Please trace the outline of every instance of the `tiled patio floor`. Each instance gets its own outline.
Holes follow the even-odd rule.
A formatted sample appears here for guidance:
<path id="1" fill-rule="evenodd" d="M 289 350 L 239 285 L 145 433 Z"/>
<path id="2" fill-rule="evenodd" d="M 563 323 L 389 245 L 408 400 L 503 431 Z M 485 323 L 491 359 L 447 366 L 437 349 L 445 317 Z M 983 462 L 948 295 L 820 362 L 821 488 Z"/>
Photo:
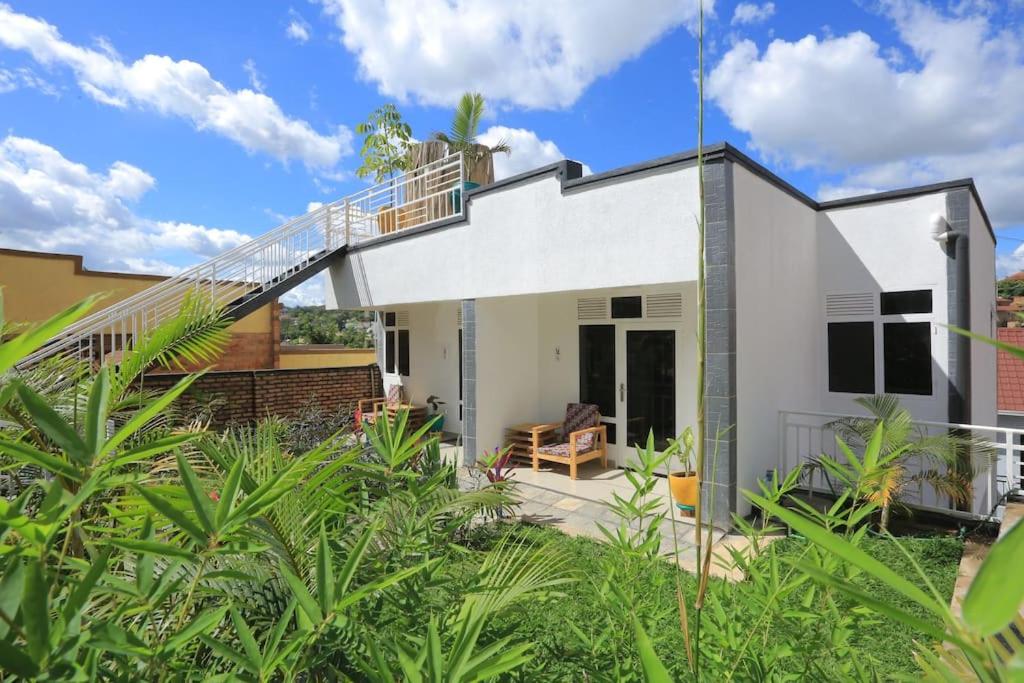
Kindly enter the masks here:
<path id="1" fill-rule="evenodd" d="M 581 535 L 604 541 L 605 537 L 598 527 L 598 523 L 612 530 L 618 527 L 620 521 L 604 503 L 612 501 L 615 492 L 627 500 L 633 490 L 623 471 L 618 469 L 603 469 L 597 461 L 580 464 L 578 480 L 571 480 L 565 467 L 544 465 L 535 473 L 529 465 L 514 467 L 512 476 L 521 502 L 516 511 L 522 520 L 555 527 L 570 535 Z M 696 564 L 695 523 L 676 516 L 676 533 L 680 554 L 680 566 L 693 572 Z M 715 530 L 714 537 L 717 558 L 722 561 L 730 556 L 725 547 L 742 548 L 748 546 L 745 538 Z M 667 555 L 673 552 L 672 523 L 667 519 L 661 526 L 662 536 L 661 552 Z M 664 502 L 666 511 L 671 503 L 667 481 L 655 492 Z M 466 470 L 461 470 L 460 481 L 464 487 L 470 488 L 479 485 Z M 737 579 L 736 572 L 717 565 L 712 571 L 713 575 Z M 447 457 L 461 461 L 461 454 L 457 447 L 448 446 L 443 449 Z"/>

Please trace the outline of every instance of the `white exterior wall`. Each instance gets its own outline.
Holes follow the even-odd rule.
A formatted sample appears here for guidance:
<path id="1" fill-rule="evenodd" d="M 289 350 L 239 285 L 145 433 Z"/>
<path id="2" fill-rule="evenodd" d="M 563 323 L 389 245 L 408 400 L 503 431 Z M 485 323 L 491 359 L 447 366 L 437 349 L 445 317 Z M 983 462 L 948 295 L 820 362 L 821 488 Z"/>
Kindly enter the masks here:
<path id="1" fill-rule="evenodd" d="M 737 488 L 757 491 L 756 480 L 778 465 L 778 411 L 788 409 L 807 410 L 816 403 L 823 375 L 818 363 L 820 307 L 816 211 L 775 187 L 738 164 L 733 164 L 735 236 L 737 351 L 736 357 L 737 407 Z M 740 515 L 749 512 L 749 502 L 739 493 L 737 502 Z"/>
<path id="2" fill-rule="evenodd" d="M 812 333 L 818 337 L 819 411 L 842 413 L 862 413 L 852 401 L 853 395 L 828 392 L 826 319 L 824 313 L 824 296 L 830 293 L 872 292 L 875 314 L 879 312 L 879 292 L 932 288 L 933 298 L 932 326 L 933 396 L 901 396 L 902 403 L 917 419 L 943 421 L 948 419 L 948 369 L 949 347 L 947 330 L 940 326 L 948 323 L 947 258 L 942 246 L 931 238 L 931 216 L 937 213 L 945 216 L 945 193 L 937 193 L 909 198 L 852 206 L 818 213 L 819 270 L 819 322 Z M 882 351 L 880 331 L 876 326 L 876 393 L 884 393 Z M 861 318 L 831 318 L 832 322 Z"/>
<path id="3" fill-rule="evenodd" d="M 695 280 L 697 194 L 696 169 L 675 167 L 636 173 L 626 180 L 606 181 L 561 192 L 559 180 L 551 174 L 469 198 L 469 221 L 355 250 L 330 270 L 326 307 L 348 309 L 443 300 L 479 299 L 551 292 Z"/>
<path id="4" fill-rule="evenodd" d="M 987 228 L 979 207 L 971 194 L 969 221 L 971 287 L 970 291 L 971 325 L 973 332 L 995 337 L 995 244 Z M 971 423 L 982 425 L 995 425 L 997 421 L 997 397 L 996 350 L 991 345 L 971 340 Z"/>
<path id="5" fill-rule="evenodd" d="M 409 316 L 410 360 L 410 374 L 406 377 L 384 372 L 383 345 L 382 341 L 378 362 L 381 366 L 385 395 L 390 387 L 396 384 L 403 385 L 407 398 L 414 403 L 425 404 L 425 399 L 433 393 L 446 402 L 445 432 L 461 433 L 458 405 L 459 395 L 458 338 L 457 314 L 461 302 L 440 302 L 400 307 L 388 310 L 407 311 Z"/>

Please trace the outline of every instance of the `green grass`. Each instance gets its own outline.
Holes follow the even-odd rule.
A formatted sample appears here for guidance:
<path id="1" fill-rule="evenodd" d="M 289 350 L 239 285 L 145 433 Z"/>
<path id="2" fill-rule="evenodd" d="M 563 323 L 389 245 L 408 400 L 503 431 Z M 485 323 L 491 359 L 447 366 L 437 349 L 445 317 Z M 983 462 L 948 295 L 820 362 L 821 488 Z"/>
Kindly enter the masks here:
<path id="1" fill-rule="evenodd" d="M 695 587 L 694 576 L 674 569 L 668 562 L 631 560 L 615 554 L 606 545 L 586 538 L 573 538 L 548 528 L 517 524 L 511 533 L 536 543 L 552 542 L 569 557 L 579 579 L 563 589 L 564 596 L 528 603 L 489 623 L 489 636 L 511 635 L 534 643 L 534 659 L 525 669 L 522 681 L 628 680 L 639 672 L 629 614 L 615 605 L 626 604 L 640 617 L 659 655 L 677 680 L 689 679 L 674 590 L 678 579 L 691 605 Z M 916 671 L 912 655 L 915 640 L 924 640 L 901 625 L 865 611 L 839 598 L 837 609 L 831 613 L 819 603 L 821 592 L 811 593 L 811 582 L 764 610 L 770 589 L 747 582 L 734 584 L 713 580 L 703 623 L 704 680 L 720 680 L 739 658 L 740 664 L 735 673 L 738 680 L 788 672 L 800 679 L 846 679 L 851 659 L 873 668 L 883 678 Z M 903 545 L 946 599 L 951 595 L 963 544 L 951 538 L 904 539 Z M 916 576 L 908 559 L 892 542 L 878 537 L 865 540 L 865 549 L 904 576 Z M 803 540 L 791 538 L 778 541 L 774 547 L 783 572 L 789 571 L 785 559 L 797 557 L 806 547 Z M 857 581 L 886 601 L 913 610 L 907 600 L 860 577 Z M 491 547 L 500 532 L 491 527 L 476 531 L 469 546 L 481 550 Z M 752 626 L 764 626 L 756 637 L 746 642 Z M 621 591 L 622 600 L 609 599 L 611 590 Z M 473 558 L 467 558 L 466 571 L 472 571 Z M 918 609 L 914 612 L 927 619 L 928 615 Z M 768 570 L 767 559 L 758 566 Z M 741 650 L 748 656 L 736 658 Z"/>

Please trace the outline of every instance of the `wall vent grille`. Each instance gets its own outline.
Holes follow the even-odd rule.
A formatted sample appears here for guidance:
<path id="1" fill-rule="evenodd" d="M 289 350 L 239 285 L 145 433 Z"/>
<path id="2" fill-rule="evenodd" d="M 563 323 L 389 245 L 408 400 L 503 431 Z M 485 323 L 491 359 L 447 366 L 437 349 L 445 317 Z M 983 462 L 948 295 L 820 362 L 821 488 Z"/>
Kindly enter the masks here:
<path id="1" fill-rule="evenodd" d="M 874 303 L 875 297 L 871 292 L 866 293 L 853 293 L 829 294 L 825 296 L 826 317 L 860 316 L 874 315 L 875 309 Z"/>
<path id="2" fill-rule="evenodd" d="M 462 313 L 461 304 L 457 310 L 457 326 L 461 328 L 462 326 Z"/>
<path id="3" fill-rule="evenodd" d="M 654 294 L 646 296 L 646 317 L 658 319 L 671 318 L 680 318 L 683 314 L 683 304 L 682 295 L 679 291 L 674 293 Z"/>
<path id="4" fill-rule="evenodd" d="M 409 311 L 398 311 L 396 315 L 396 326 L 401 327 L 409 327 Z"/>
<path id="5" fill-rule="evenodd" d="M 593 298 L 581 298 L 577 300 L 577 310 L 578 320 L 595 320 L 600 319 L 602 320 L 610 318 L 609 307 L 609 300 L 604 297 L 597 297 Z"/>

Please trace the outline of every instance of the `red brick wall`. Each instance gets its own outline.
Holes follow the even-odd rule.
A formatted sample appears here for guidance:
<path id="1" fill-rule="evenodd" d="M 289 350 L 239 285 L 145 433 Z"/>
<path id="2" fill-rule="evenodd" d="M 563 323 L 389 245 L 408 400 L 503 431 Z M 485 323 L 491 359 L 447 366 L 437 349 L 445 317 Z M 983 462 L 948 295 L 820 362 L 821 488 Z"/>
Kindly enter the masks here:
<path id="1" fill-rule="evenodd" d="M 354 409 L 355 400 L 383 395 L 380 371 L 376 365 L 369 366 L 304 369 L 287 369 L 243 371 L 212 371 L 199 378 L 178 402 L 186 411 L 205 398 L 219 396 L 226 398 L 226 404 L 215 412 L 214 424 L 219 426 L 245 422 L 271 415 L 284 417 L 293 416 L 303 407 L 311 403 L 329 411 Z M 182 374 L 161 373 L 146 376 L 145 387 L 152 389 L 168 389 L 181 379 Z"/>

